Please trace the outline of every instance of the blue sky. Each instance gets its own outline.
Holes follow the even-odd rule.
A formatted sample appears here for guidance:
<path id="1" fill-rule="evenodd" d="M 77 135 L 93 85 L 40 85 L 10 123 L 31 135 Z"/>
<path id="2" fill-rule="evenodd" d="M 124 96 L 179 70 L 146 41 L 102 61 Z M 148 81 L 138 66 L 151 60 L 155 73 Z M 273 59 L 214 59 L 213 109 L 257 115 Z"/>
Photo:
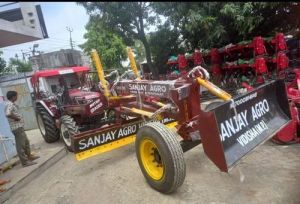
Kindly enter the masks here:
<path id="1" fill-rule="evenodd" d="M 21 59 L 22 55 L 21 50 L 29 51 L 30 46 L 32 48 L 33 44 L 39 43 L 39 47 L 36 49 L 39 51 L 49 52 L 54 51 L 61 49 L 66 49 L 70 48 L 69 33 L 66 29 L 66 26 L 73 28 L 72 37 L 73 41 L 75 41 L 75 45 L 81 44 L 85 41 L 83 37 L 85 30 L 85 26 L 88 22 L 89 18 L 84 7 L 78 5 L 74 2 L 38 2 L 35 4 L 40 4 L 41 6 L 45 22 L 49 37 L 48 39 L 41 40 L 25 43 L 19 45 L 6 47 L 2 49 L 4 58 L 7 62 L 10 57 L 14 57 L 16 53 Z M 80 49 L 77 45 L 74 49 Z"/>

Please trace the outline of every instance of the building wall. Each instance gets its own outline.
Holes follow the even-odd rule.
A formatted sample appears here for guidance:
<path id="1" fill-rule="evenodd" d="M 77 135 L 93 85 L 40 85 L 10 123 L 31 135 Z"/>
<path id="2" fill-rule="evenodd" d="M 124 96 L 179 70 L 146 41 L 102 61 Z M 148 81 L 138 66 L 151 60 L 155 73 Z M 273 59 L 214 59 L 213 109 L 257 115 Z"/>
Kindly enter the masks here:
<path id="1" fill-rule="evenodd" d="M 29 59 L 33 65 L 33 69 L 36 70 L 51 69 L 63 67 L 76 66 L 90 66 L 90 61 L 89 61 L 87 56 L 84 56 L 82 52 L 77 50 L 65 49 L 67 50 L 62 50 L 54 52 L 48 53 L 43 54 L 29 58 Z"/>
<path id="2" fill-rule="evenodd" d="M 4 163 L 4 162 L 9 160 L 17 154 L 16 152 L 14 136 L 11 131 L 4 112 L 5 105 L 3 99 L 5 98 L 4 97 L 2 92 L 0 88 L 0 122 L 1 120 L 0 127 L 0 164 Z"/>
<path id="3" fill-rule="evenodd" d="M 8 161 L 16 155 L 17 155 L 16 149 L 15 146 L 15 141 L 14 136 L 11 131 L 7 120 L 5 115 L 4 112 L 5 105 L 4 102 L 0 102 L 0 121 L 1 119 L 0 128 L 0 164 L 4 163 L 4 162 Z"/>
<path id="4" fill-rule="evenodd" d="M 15 103 L 19 106 L 20 110 L 20 111 L 24 118 L 26 118 L 25 123 L 25 130 L 35 129 L 38 128 L 35 113 L 33 106 L 32 98 L 32 94 L 33 90 L 30 81 L 30 77 L 26 74 L 24 78 L 24 72 L 23 74 L 15 75 L 8 76 L 0 78 L 0 87 L 2 94 L 5 100 L 6 98 L 6 93 L 11 90 L 17 91 L 19 96 L 17 102 Z"/>
<path id="5" fill-rule="evenodd" d="M 0 48 L 19 44 L 33 41 L 45 38 L 48 38 L 48 36 L 41 8 L 39 5 L 35 6 L 33 2 L 14 2 L 20 8 L 10 9 L 3 8 L 0 12 Z"/>
<path id="6" fill-rule="evenodd" d="M 0 82 L 0 138 L 0 164 L 10 160 L 12 158 L 17 155 L 15 144 L 15 139 L 13 133 L 12 133 L 5 114 L 5 98 L 7 90 L 17 90 L 20 94 L 19 100 L 17 104 L 21 105 L 24 108 L 21 108 L 21 112 L 25 118 L 26 124 L 25 129 L 33 129 L 29 126 L 34 126 L 35 122 L 30 121 L 36 117 L 32 117 L 32 114 L 28 116 L 28 106 L 28 102 L 26 105 L 26 101 L 28 101 L 28 95 L 30 98 L 30 94 L 24 92 L 25 88 L 21 85 L 25 83 L 25 79 L 14 79 L 21 76 L 15 75 L 12 76 L 1 77 L 1 81 L 7 80 L 8 82 Z M 25 100 L 23 97 L 25 93 Z"/>
<path id="7" fill-rule="evenodd" d="M 19 4 L 20 8 L 11 10 L 2 9 L 0 13 L 0 48 L 33 41 L 41 39 L 48 38 L 47 31 L 40 6 L 35 6 L 33 2 L 14 2 Z M 19 99 L 17 103 L 20 105 L 21 111 L 25 119 L 25 129 L 30 129 L 37 128 L 36 118 L 33 110 L 31 96 L 32 88 L 28 78 L 20 79 L 19 74 L 6 77 L 1 77 L 0 82 L 0 154 L 0 165 L 17 155 L 15 144 L 14 136 L 11 131 L 6 117 L 4 112 L 5 108 L 5 104 L 3 100 L 8 90 L 16 90 L 19 94 Z"/>

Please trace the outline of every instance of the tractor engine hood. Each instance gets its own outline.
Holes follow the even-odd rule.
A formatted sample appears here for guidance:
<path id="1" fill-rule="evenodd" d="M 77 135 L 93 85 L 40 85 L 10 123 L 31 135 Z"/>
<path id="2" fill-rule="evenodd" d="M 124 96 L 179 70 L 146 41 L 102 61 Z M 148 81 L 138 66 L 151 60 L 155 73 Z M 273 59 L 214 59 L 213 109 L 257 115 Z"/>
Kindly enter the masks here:
<path id="1" fill-rule="evenodd" d="M 83 91 L 78 89 L 70 89 L 69 92 L 69 97 L 70 95 L 71 99 L 74 99 L 79 98 L 88 100 L 91 99 L 99 98 L 100 97 L 100 93 L 96 92 Z"/>
<path id="2" fill-rule="evenodd" d="M 88 116 L 86 115 L 95 115 L 102 114 L 105 109 L 106 109 L 107 105 L 107 101 L 104 96 L 100 93 L 96 92 L 85 91 L 78 89 L 70 89 L 69 92 L 69 96 L 72 102 L 72 105 L 66 108 L 68 113 L 72 115 L 76 114 Z"/>

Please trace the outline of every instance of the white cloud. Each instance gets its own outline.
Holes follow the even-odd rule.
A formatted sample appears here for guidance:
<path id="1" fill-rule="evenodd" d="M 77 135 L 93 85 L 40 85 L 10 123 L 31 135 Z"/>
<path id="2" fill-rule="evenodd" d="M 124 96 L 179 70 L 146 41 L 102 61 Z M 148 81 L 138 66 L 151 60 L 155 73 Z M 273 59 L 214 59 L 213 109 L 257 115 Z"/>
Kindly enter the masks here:
<path id="1" fill-rule="evenodd" d="M 70 48 L 69 33 L 66 29 L 66 26 L 73 28 L 72 38 L 76 45 L 80 44 L 84 42 L 83 36 L 85 32 L 85 26 L 89 19 L 84 7 L 78 5 L 74 2 L 41 2 L 40 5 L 41 5 L 44 18 L 49 37 L 48 39 L 41 40 L 3 48 L 4 56 L 5 60 L 7 60 L 11 57 L 14 57 L 16 53 L 20 57 L 22 57 L 21 50 L 25 50 L 29 51 L 29 47 L 31 47 L 38 42 L 39 46 L 37 50 L 46 52 Z M 80 49 L 77 46 L 76 49 Z"/>

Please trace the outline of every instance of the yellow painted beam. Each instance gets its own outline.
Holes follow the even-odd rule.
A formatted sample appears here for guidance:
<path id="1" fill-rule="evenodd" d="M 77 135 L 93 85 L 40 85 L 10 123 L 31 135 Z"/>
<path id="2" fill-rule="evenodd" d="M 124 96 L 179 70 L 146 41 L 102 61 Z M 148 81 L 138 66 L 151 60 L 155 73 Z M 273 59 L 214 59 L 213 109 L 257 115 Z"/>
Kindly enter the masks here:
<path id="1" fill-rule="evenodd" d="M 95 64 L 99 79 L 104 89 L 104 94 L 107 98 L 108 97 L 110 96 L 110 93 L 108 89 L 104 75 L 104 73 L 100 58 L 96 50 L 94 48 L 91 52 L 92 58 Z"/>
<path id="2" fill-rule="evenodd" d="M 154 113 L 143 110 L 135 108 L 130 108 L 122 106 L 121 107 L 121 108 L 129 111 L 133 113 L 134 113 L 146 116 L 150 118 L 153 114 Z"/>
<path id="3" fill-rule="evenodd" d="M 116 149 L 130 144 L 134 142 L 136 137 L 136 134 L 132 134 L 134 135 L 131 135 L 122 139 L 111 142 L 85 151 L 75 154 L 76 159 L 79 161 L 83 160 L 96 155 L 100 154 Z M 166 125 L 169 129 L 174 129 L 177 124 L 177 122 L 173 122 Z"/>
<path id="4" fill-rule="evenodd" d="M 132 143 L 135 141 L 135 135 L 133 135 L 116 141 L 111 142 L 107 144 L 102 145 L 83 152 L 78 153 L 75 155 L 77 160 L 79 161 L 99 154 L 113 150 Z"/>
<path id="5" fill-rule="evenodd" d="M 226 101 L 231 100 L 232 96 L 228 93 L 216 86 L 212 83 L 206 80 L 202 79 L 199 77 L 198 76 L 197 81 L 198 83 L 204 87 L 208 89 L 208 91 L 209 91 L 213 94 L 222 99 Z"/>
<path id="6" fill-rule="evenodd" d="M 155 103 L 157 105 L 162 107 L 166 105 L 167 104 L 165 104 L 161 102 L 152 102 Z"/>
<path id="7" fill-rule="evenodd" d="M 131 68 L 133 71 L 137 79 L 140 80 L 141 78 L 138 72 L 138 71 L 135 60 L 132 50 L 130 47 L 127 47 L 127 51 L 128 57 L 130 61 Z"/>
<path id="8" fill-rule="evenodd" d="M 124 96 L 110 96 L 109 99 L 112 100 L 126 99 L 132 98 L 137 96 L 131 95 L 126 95 Z"/>

